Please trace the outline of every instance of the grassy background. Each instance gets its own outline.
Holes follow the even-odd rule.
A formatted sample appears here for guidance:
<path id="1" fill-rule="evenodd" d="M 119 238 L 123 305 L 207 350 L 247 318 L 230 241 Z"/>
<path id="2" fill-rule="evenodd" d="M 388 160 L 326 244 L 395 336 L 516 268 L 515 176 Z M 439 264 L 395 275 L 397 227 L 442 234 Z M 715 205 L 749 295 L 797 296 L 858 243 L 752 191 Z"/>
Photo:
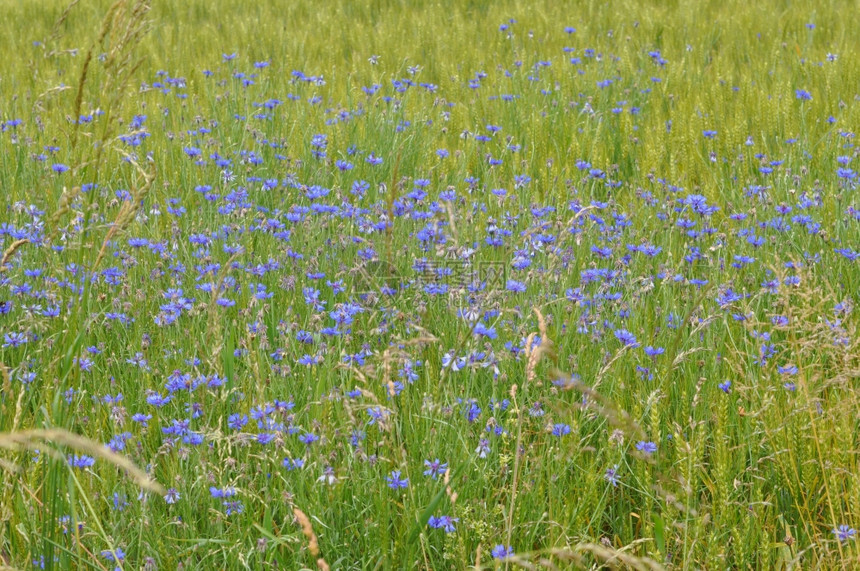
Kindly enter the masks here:
<path id="1" fill-rule="evenodd" d="M 0 317 L 1 333 L 24 332 L 28 343 L 0 348 L 5 375 L 0 405 L 0 431 L 61 427 L 103 443 L 129 431 L 124 454 L 182 497 L 174 504 L 146 495 L 105 460 L 84 471 L 32 451 L 9 453 L 0 496 L 0 565 L 107 568 L 102 551 L 122 548 L 125 568 L 292 568 L 317 565 L 292 509 L 307 513 L 328 566 L 340 568 L 455 568 L 518 564 L 546 557 L 560 566 L 615 563 L 691 568 L 853 567 L 859 559 L 855 541 L 839 542 L 831 529 L 858 524 L 857 416 L 856 263 L 833 249 L 857 248 L 856 183 L 837 174 L 837 157 L 857 156 L 852 130 L 860 123 L 858 47 L 852 40 L 860 16 L 850 2 L 816 2 L 814 9 L 792 2 L 590 2 L 336 2 L 254 3 L 153 1 L 147 34 L 123 47 L 121 24 L 99 39 L 108 2 L 64 3 L 0 2 L 8 25 L 0 28 L 0 121 L 22 120 L 0 133 L 0 221 L 27 231 L 31 242 L 11 251 L 0 294 L 14 309 Z M 452 185 L 459 197 L 429 216 L 447 237 L 446 246 L 475 247 L 480 261 L 502 263 L 527 290 L 427 295 L 419 283 L 357 315 L 348 335 L 325 337 L 329 311 L 350 298 L 306 277 L 316 270 L 351 287 L 362 264 L 359 250 L 370 245 L 408 281 L 416 258 L 443 259 L 444 246 L 421 250 L 415 236 L 429 221 L 398 215 L 389 230 L 365 235 L 356 219 L 315 215 L 288 222 L 282 213 L 310 202 L 297 187 L 263 192 L 257 179 L 288 178 L 333 189 L 322 203 L 362 205 L 373 221 L 391 216 L 415 179 L 430 179 L 428 202 Z M 255 419 L 237 433 L 226 420 L 278 399 L 296 407 L 268 415 L 300 430 L 259 445 Z M 179 392 L 158 410 L 145 402 L 176 369 L 193 375 L 228 377 L 226 386 Z M 224 213 L 193 189 L 207 183 L 223 196 L 241 184 L 252 189 L 249 205 Z M 494 352 L 499 366 L 454 371 L 441 360 L 448 350 Z M 162 428 L 189 416 L 185 404 L 203 410 L 190 424 L 206 442 L 166 445 Z M 174 326 L 155 325 L 169 287 L 196 299 Z M 456 312 L 470 304 L 487 312 L 499 338 L 480 338 Z M 422 362 L 417 379 L 392 399 L 388 389 L 408 359 Z M 209 487 L 235 486 L 245 511 L 228 515 Z M 277 217 L 293 232 L 288 242 L 245 228 Z M 710 216 L 695 215 L 678 200 L 697 193 L 721 208 Z M 666 353 L 654 359 L 615 338 L 620 328 Z M 449 463 L 449 485 L 422 476 L 425 458 Z M 213 280 L 236 305 L 224 308 L 194 286 Z M 135 115 L 147 115 L 140 146 L 121 141 Z M 490 219 L 512 233 L 501 247 L 484 246 Z M 797 221 L 784 231 L 772 221 L 802 213 L 821 225 L 814 234 Z M 425 527 L 429 515 L 459 517 L 455 534 Z M 545 336 L 541 361 L 505 347 L 529 348 L 528 335 Z M 303 286 L 318 287 L 329 306 L 322 312 L 304 303 Z M 309 142 L 316 133 L 327 134 L 327 160 L 313 159 Z M 230 158 L 236 181 L 225 183 L 211 153 Z M 410 479 L 409 488 L 391 491 L 384 479 L 394 469 Z M 518 556 L 502 563 L 489 555 L 496 544 L 512 545 Z M 579 158 L 606 172 L 615 189 L 575 165 Z M 282 265 L 259 278 L 244 270 L 271 258 Z M 618 278 L 588 283 L 584 270 L 619 270 Z M 165 253 L 130 246 L 130 237 L 165 243 Z M 188 237 L 219 232 L 203 255 Z M 366 424 L 373 406 L 391 411 L 383 426 Z M 364 365 L 344 366 L 342 356 L 371 350 Z M 583 385 L 553 386 L 562 371 L 575 373 Z M 729 288 L 745 296 L 727 307 L 714 301 Z M 325 77 L 324 86 L 295 80 L 294 70 Z M 348 193 L 356 179 L 370 183 L 363 201 Z M 258 301 L 247 286 L 260 282 L 275 295 Z M 645 243 L 663 248 L 654 258 L 627 249 Z M 284 470 L 283 457 L 305 458 L 302 470 Z M 197 278 L 196 264 L 220 263 L 215 273 Z M 474 423 L 464 413 L 473 398 L 483 411 Z M 489 124 L 503 128 L 490 141 L 476 141 Z M 165 212 L 169 198 L 187 208 L 182 217 Z M 320 483 L 326 465 L 335 469 L 338 485 Z M 392 79 L 435 85 L 393 90 Z M 315 336 L 310 348 L 294 339 L 299 328 Z M 127 363 L 138 352 L 145 353 L 149 371 Z M 296 439 L 305 431 L 322 437 L 309 448 Z M 474 453 L 482 437 L 492 444 L 488 459 Z M 635 451 L 639 440 L 657 444 L 653 456 Z M 84 279 L 66 270 L 71 262 L 97 276 Z M 692 237 L 676 223 L 688 219 L 703 233 Z M 129 419 L 135 413 L 153 414 L 147 429 Z M 313 368 L 295 363 L 305 353 L 321 357 Z M 203 167 L 187 156 L 187 147 L 202 148 Z M 548 432 L 556 422 L 571 426 L 561 439 Z M 618 487 L 605 481 L 606 470 L 618 465 Z M 756 258 L 741 269 L 730 266 L 739 254 Z M 366 434 L 357 450 L 348 440 L 354 429 Z M 135 318 L 126 326 L 108 317 L 113 311 Z M 555 236 L 552 247 L 531 240 L 534 234 Z M 39 313 L 55 303 L 63 309 L 55 319 Z M 533 265 L 518 271 L 509 264 L 525 256 Z M 270 112 L 258 105 L 275 97 L 283 102 Z M 371 151 L 385 160 L 377 167 L 363 160 Z M 760 284 L 775 278 L 782 284 L 774 294 Z M 353 161 L 354 169 L 341 172 L 334 159 Z M 745 239 L 750 232 L 765 238 L 756 248 Z M 76 126 L 75 116 L 106 112 Z M 778 350 L 762 363 L 762 345 Z M 355 399 L 343 395 L 356 386 L 365 392 Z M 557 209 L 537 217 L 531 206 Z M 221 244 L 245 247 L 234 256 Z M 686 262 L 693 247 L 704 257 Z M 612 249 L 604 259 L 591 246 Z M 541 329 L 532 307 L 547 319 Z M 516 189 L 519 174 L 532 182 Z M 506 188 L 504 201 L 489 191 Z"/>

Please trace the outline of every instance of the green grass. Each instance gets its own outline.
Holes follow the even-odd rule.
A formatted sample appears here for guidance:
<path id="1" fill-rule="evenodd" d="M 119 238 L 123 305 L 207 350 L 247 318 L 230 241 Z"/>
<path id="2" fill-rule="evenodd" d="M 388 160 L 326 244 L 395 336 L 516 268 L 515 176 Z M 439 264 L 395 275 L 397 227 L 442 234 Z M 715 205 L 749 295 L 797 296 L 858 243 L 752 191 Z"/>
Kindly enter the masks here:
<path id="1" fill-rule="evenodd" d="M 0 569 L 327 568 L 335 569 L 590 568 L 854 568 L 860 560 L 856 539 L 839 540 L 833 528 L 860 525 L 857 298 L 858 209 L 856 128 L 860 123 L 859 13 L 851 2 L 575 2 L 239 2 L 235 0 L 73 3 L 0 1 L 6 25 L 0 28 L 0 304 L 0 448 Z M 92 451 L 127 432 L 119 451 L 156 482 L 150 485 Z M 461 271 L 506 273 L 478 293 L 458 286 Z M 26 440 L 21 431 L 61 428 L 91 440 L 48 439 Z M 162 407 L 152 403 L 176 370 L 183 378 Z M 443 514 L 459 519 L 452 534 L 426 525 Z M 163 432 L 185 419 L 199 443 Z M 425 459 L 448 463 L 446 476 L 423 476 Z M 364 306 L 330 335 L 338 310 L 351 311 L 350 300 Z M 357 295 L 373 284 L 399 287 L 398 295 Z M 486 335 L 461 314 L 471 308 L 496 335 Z M 68 454 L 97 456 L 90 468 L 70 467 Z M 165 306 L 181 296 L 189 300 L 173 323 Z M 395 469 L 410 482 L 393 490 L 385 480 Z M 269 406 L 269 427 L 258 427 L 253 411 Z M 314 156 L 315 135 L 326 134 L 325 159 Z M 306 301 L 306 287 L 317 288 L 325 308 Z M 498 544 L 516 553 L 503 560 L 490 554 Z M 211 489 L 235 488 L 233 498 L 214 498 Z M 367 181 L 366 197 L 351 193 L 355 181 Z M 230 427 L 233 414 L 250 416 L 239 430 Z M 472 267 L 452 261 L 472 248 Z M 446 282 L 449 289 L 436 295 L 424 284 Z M 309 432 L 320 438 L 307 446 L 298 437 Z M 311 200 L 315 185 L 330 191 Z M 305 463 L 290 471 L 284 458 Z"/>

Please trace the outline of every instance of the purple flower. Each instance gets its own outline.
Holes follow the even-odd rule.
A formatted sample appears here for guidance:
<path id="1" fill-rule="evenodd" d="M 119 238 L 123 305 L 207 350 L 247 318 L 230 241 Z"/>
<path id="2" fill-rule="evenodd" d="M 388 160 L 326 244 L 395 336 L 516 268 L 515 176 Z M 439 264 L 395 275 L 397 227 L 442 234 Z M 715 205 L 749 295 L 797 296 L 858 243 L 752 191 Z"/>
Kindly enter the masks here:
<path id="1" fill-rule="evenodd" d="M 401 471 L 395 470 L 385 479 L 388 483 L 388 487 L 393 489 L 404 488 L 408 487 L 409 479 L 407 478 L 401 478 Z"/>
<path id="2" fill-rule="evenodd" d="M 190 432 L 182 437 L 182 441 L 186 444 L 190 444 L 192 446 L 200 446 L 204 441 L 203 435 L 198 432 Z"/>
<path id="3" fill-rule="evenodd" d="M 228 427 L 233 430 L 237 431 L 242 429 L 248 422 L 248 416 L 235 413 L 228 416 Z"/>
<path id="4" fill-rule="evenodd" d="M 236 492 L 235 488 L 230 487 L 222 489 L 219 489 L 213 486 L 209 488 L 210 494 L 213 498 L 226 498 L 231 497 L 236 495 Z"/>
<path id="5" fill-rule="evenodd" d="M 554 424 L 551 432 L 553 436 L 559 437 L 570 434 L 571 430 L 570 425 L 562 423 Z"/>
<path id="6" fill-rule="evenodd" d="M 69 462 L 73 467 L 81 469 L 88 468 L 94 465 L 95 461 L 93 457 L 85 455 L 81 456 L 75 455 L 71 455 L 67 458 Z"/>
<path id="7" fill-rule="evenodd" d="M 504 559 L 510 557 L 514 555 L 513 549 L 509 546 L 505 547 L 503 544 L 498 544 L 492 549 L 491 554 L 493 558 L 498 559 Z"/>
<path id="8" fill-rule="evenodd" d="M 647 455 L 649 455 L 657 451 L 657 445 L 653 442 L 639 441 L 635 446 L 637 450 Z"/>
<path id="9" fill-rule="evenodd" d="M 443 474 L 447 471 L 448 463 L 441 463 L 438 458 L 432 461 L 428 460 L 424 460 L 424 464 L 427 469 L 422 473 L 426 476 L 429 476 L 435 479 L 441 474 Z"/>
<path id="10" fill-rule="evenodd" d="M 256 439 L 259 444 L 265 445 L 271 443 L 275 438 L 275 434 L 270 432 L 263 432 L 258 434 Z"/>
<path id="11" fill-rule="evenodd" d="M 26 335 L 24 333 L 16 332 L 4 334 L 4 343 L 1 347 L 7 347 L 16 348 L 23 344 L 27 343 L 28 340 Z"/>
<path id="12" fill-rule="evenodd" d="M 665 349 L 662 347 L 658 347 L 656 348 L 651 346 L 647 346 L 644 350 L 646 354 L 650 357 L 655 357 L 664 353 Z"/>
<path id="13" fill-rule="evenodd" d="M 101 557 L 109 561 L 114 561 L 118 562 L 124 560 L 126 555 L 124 551 L 118 547 L 112 550 L 104 550 L 100 552 Z"/>
<path id="14" fill-rule="evenodd" d="M 369 409 L 368 408 L 367 412 L 371 419 L 368 422 L 369 425 L 375 424 L 379 421 L 384 421 L 385 417 L 388 417 L 389 411 L 380 407 L 373 407 Z"/>
<path id="15" fill-rule="evenodd" d="M 229 516 L 235 513 L 240 515 L 244 510 L 244 506 L 241 501 L 226 501 L 222 503 L 225 508 L 225 512 L 227 516 Z"/>
<path id="16" fill-rule="evenodd" d="M 428 526 L 435 529 L 443 529 L 447 533 L 451 533 L 455 531 L 454 523 L 459 522 L 459 518 L 453 518 L 449 515 L 438 516 L 431 516 L 428 520 Z"/>
<path id="17" fill-rule="evenodd" d="M 473 423 L 481 415 L 482 409 L 474 401 L 470 402 L 465 414 L 467 419 L 469 423 Z"/>
<path id="18" fill-rule="evenodd" d="M 614 336 L 626 346 L 637 347 L 641 345 L 640 344 L 632 333 L 624 329 L 619 329 L 614 331 Z"/>
<path id="19" fill-rule="evenodd" d="M 288 471 L 292 471 L 297 469 L 301 469 L 304 465 L 304 460 L 300 458 L 296 459 L 285 458 L 283 461 L 283 465 Z"/>
<path id="20" fill-rule="evenodd" d="M 337 483 L 338 479 L 334 473 L 334 469 L 330 466 L 325 466 L 323 473 L 317 480 L 318 482 L 322 482 L 328 485 L 333 485 Z"/>
<path id="21" fill-rule="evenodd" d="M 312 433 L 305 433 L 299 437 L 299 441 L 309 446 L 315 442 L 319 440 L 319 436 Z"/>
<path id="22" fill-rule="evenodd" d="M 607 468 L 604 475 L 604 479 L 614 487 L 617 487 L 618 483 L 617 473 L 618 465 L 617 464 L 610 468 Z"/>
<path id="23" fill-rule="evenodd" d="M 832 532 L 837 537 L 840 542 L 844 542 L 855 537 L 856 533 L 856 530 L 847 525 L 842 524 L 833 529 Z"/>

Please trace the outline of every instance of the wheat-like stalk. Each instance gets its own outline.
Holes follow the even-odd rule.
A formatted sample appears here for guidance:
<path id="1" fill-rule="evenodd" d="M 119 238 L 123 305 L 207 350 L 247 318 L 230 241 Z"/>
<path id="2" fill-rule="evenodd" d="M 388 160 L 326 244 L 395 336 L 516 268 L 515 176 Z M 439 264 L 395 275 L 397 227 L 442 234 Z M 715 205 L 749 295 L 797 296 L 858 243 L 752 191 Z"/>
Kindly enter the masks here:
<path id="1" fill-rule="evenodd" d="M 66 446 L 105 460 L 124 471 L 140 488 L 162 495 L 166 492 L 163 487 L 125 457 L 114 452 L 102 444 L 72 433 L 66 430 L 54 428 L 50 429 L 14 430 L 10 432 L 0 433 L 0 448 L 15 450 L 22 448 L 32 450 L 40 447 L 45 443 L 50 443 L 62 446 Z M 55 451 L 57 455 L 62 456 L 59 451 Z"/>

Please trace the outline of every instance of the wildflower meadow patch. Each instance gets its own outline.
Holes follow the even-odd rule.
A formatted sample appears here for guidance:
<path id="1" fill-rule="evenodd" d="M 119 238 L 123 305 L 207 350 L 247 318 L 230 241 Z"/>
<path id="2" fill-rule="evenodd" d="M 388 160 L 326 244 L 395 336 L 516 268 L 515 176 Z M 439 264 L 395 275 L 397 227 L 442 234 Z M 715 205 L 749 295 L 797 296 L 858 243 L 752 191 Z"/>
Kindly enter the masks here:
<path id="1" fill-rule="evenodd" d="M 860 346 L 856 306 L 860 284 L 860 206 L 856 131 L 860 123 L 859 13 L 851 2 L 439 2 L 379 0 L 274 2 L 131 0 L 3 2 L 0 111 L 0 569 L 493 569 L 534 568 L 735 569 L 855 568 L 860 562 L 856 528 L 860 525 Z"/>

